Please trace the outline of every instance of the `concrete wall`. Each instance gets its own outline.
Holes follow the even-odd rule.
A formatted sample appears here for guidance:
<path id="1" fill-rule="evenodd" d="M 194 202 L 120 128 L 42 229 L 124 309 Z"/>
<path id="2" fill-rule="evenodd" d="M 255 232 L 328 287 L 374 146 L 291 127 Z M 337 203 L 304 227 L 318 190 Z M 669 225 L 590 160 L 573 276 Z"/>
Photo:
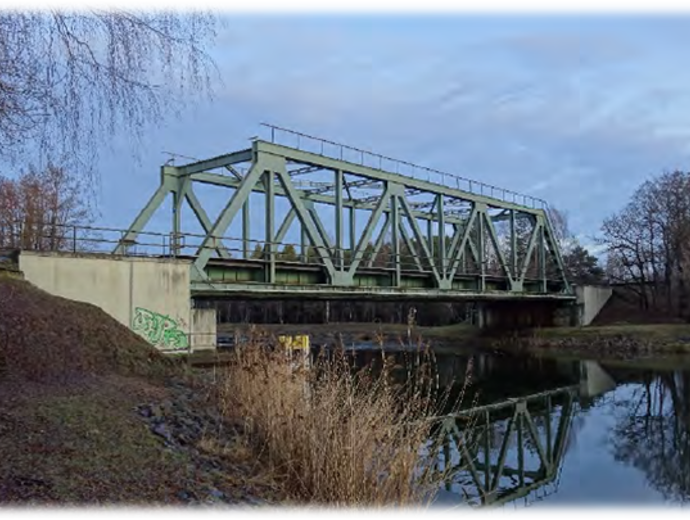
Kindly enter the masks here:
<path id="1" fill-rule="evenodd" d="M 588 286 L 579 286 L 574 289 L 576 289 L 577 303 L 580 310 L 580 325 L 585 326 L 590 325 L 612 295 L 612 287 Z"/>
<path id="2" fill-rule="evenodd" d="M 192 350 L 215 349 L 217 345 L 217 314 L 215 309 L 191 309 L 191 334 L 190 338 Z"/>
<path id="3" fill-rule="evenodd" d="M 87 255 L 63 253 L 44 253 L 23 251 L 19 259 L 19 266 L 26 279 L 38 287 L 52 294 L 97 305 L 117 320 L 141 335 L 151 343 L 162 350 L 180 350 L 188 348 L 192 329 L 192 310 L 190 304 L 190 262 L 185 260 L 141 258 L 104 255 Z M 208 324 L 210 320 L 199 317 L 197 327 Z M 215 334 L 215 316 L 212 330 Z M 198 327 L 195 332 L 203 332 Z"/>

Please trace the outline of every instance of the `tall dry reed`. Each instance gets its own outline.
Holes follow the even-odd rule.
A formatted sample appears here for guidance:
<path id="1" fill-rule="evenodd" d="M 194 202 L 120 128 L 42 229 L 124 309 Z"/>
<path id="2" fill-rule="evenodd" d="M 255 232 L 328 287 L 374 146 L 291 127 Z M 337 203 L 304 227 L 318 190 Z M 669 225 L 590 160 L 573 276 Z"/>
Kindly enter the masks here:
<path id="1" fill-rule="evenodd" d="M 380 374 L 366 369 L 353 374 L 344 355 L 322 356 L 308 369 L 300 366 L 281 349 L 273 347 L 268 341 L 255 338 L 236 348 L 235 358 L 223 378 L 221 394 L 224 414 L 245 420 L 251 447 L 259 461 L 269 468 L 294 502 L 335 506 L 421 505 L 430 502 L 446 476 L 433 470 L 438 446 L 428 438 L 433 418 L 442 406 L 436 395 L 428 367 L 420 367 L 407 385 L 390 385 L 386 365 Z"/>

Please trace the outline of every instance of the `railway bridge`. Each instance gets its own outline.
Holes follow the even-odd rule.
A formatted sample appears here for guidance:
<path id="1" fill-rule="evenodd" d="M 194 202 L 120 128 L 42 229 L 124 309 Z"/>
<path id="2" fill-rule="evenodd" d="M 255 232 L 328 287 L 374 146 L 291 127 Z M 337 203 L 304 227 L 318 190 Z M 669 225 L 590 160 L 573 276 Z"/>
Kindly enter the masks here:
<path id="1" fill-rule="evenodd" d="M 170 197 L 172 204 L 168 249 L 169 255 L 192 260 L 191 285 L 193 295 L 223 295 L 342 298 L 379 298 L 573 299 L 573 292 L 565 276 L 562 258 L 549 221 L 546 203 L 540 199 L 274 126 L 264 125 L 267 139 L 254 138 L 251 147 L 209 159 L 162 167 L 159 187 L 114 248 L 114 254 L 126 255 L 144 245 L 139 240 L 154 212 Z M 226 190 L 226 204 L 213 221 L 194 190 L 201 185 L 211 185 Z M 187 210 L 203 229 L 202 235 L 184 232 Z M 254 221 L 263 227 L 260 237 L 252 236 Z"/>
<path id="2" fill-rule="evenodd" d="M 477 302 L 479 325 L 549 315 L 571 308 L 577 297 L 567 280 L 558 243 L 549 220 L 548 205 L 542 200 L 491 185 L 271 125 L 261 125 L 263 135 L 252 139 L 249 147 L 211 158 L 176 164 L 177 156 L 161 167 L 159 186 L 126 231 L 104 228 L 71 231 L 62 237 L 65 247 L 81 262 L 61 263 L 65 268 L 38 266 L 38 256 L 24 262 L 34 278 L 49 288 L 64 284 L 60 294 L 75 298 L 73 276 L 85 291 L 96 292 L 94 281 L 113 276 L 103 287 L 148 283 L 154 270 L 133 263 L 126 281 L 124 271 L 112 263 L 101 275 L 93 274 L 91 284 L 83 283 L 86 258 L 125 262 L 142 258 L 183 265 L 176 279 L 177 292 L 161 281 L 149 299 L 175 299 L 188 308 L 193 300 L 229 298 L 437 300 Z M 147 229 L 152 217 L 169 200 L 171 209 L 169 228 L 163 232 Z M 202 195 L 209 189 L 222 190 L 224 206 L 214 217 Z M 128 295 L 130 316 L 135 309 L 133 288 Z"/>

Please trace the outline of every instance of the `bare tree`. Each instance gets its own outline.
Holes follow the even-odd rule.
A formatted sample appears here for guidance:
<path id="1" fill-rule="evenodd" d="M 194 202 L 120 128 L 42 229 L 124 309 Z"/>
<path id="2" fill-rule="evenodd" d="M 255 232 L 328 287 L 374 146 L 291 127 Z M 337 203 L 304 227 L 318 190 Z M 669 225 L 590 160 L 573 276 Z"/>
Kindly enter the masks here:
<path id="1" fill-rule="evenodd" d="M 44 171 L 38 171 L 33 168 L 16 178 L 11 179 L 0 176 L 0 248 L 15 248 L 39 250 L 77 249 L 77 240 L 84 232 L 75 226 L 83 226 L 91 222 L 93 213 L 84 176 L 75 175 L 60 167 L 50 164 Z"/>
<path id="2" fill-rule="evenodd" d="M 0 14 L 0 159 L 17 161 L 27 152 L 34 156 L 38 150 L 47 156 L 75 159 L 91 166 L 96 143 L 112 134 L 118 128 L 125 128 L 131 136 L 140 137 L 145 124 L 159 119 L 181 103 L 189 95 L 210 92 L 211 60 L 204 46 L 214 34 L 214 19 L 210 15 L 195 13 L 133 13 L 121 11 L 68 12 L 25 12 L 7 11 Z"/>
<path id="3" fill-rule="evenodd" d="M 690 317 L 688 306 L 688 278 L 690 271 L 690 174 L 676 171 L 643 183 L 625 208 L 604 221 L 602 229 L 604 235 L 602 241 L 608 248 L 610 272 L 613 281 L 628 282 L 640 298 L 640 302 L 643 308 L 664 306 L 682 317 Z"/>

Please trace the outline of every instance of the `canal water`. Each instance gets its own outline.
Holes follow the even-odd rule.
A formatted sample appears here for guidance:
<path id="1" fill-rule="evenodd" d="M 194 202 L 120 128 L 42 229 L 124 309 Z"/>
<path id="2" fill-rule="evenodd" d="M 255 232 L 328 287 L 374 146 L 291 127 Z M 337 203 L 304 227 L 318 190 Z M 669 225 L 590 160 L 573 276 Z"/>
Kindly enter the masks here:
<path id="1" fill-rule="evenodd" d="M 665 505 L 682 506 L 690 501 L 690 367 L 664 370 L 646 368 L 643 363 L 633 368 L 590 361 L 560 361 L 500 353 L 492 354 L 447 349 L 433 353 L 439 387 L 452 389 L 455 396 L 463 385 L 466 389 L 462 405 L 468 415 L 447 422 L 447 442 L 439 461 L 439 467 L 450 467 L 452 475 L 439 491 L 436 506 L 444 508 L 475 506 L 510 507 L 576 505 Z M 383 354 L 396 369 L 401 379 L 425 356 L 397 349 Z M 351 352 L 355 362 L 359 367 L 383 362 L 381 350 L 360 346 Z M 462 428 L 468 421 L 472 428 Z"/>

